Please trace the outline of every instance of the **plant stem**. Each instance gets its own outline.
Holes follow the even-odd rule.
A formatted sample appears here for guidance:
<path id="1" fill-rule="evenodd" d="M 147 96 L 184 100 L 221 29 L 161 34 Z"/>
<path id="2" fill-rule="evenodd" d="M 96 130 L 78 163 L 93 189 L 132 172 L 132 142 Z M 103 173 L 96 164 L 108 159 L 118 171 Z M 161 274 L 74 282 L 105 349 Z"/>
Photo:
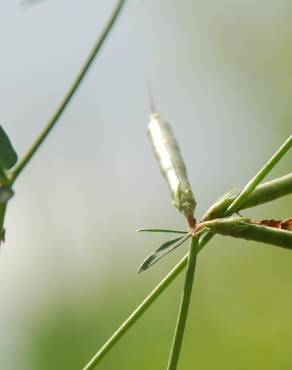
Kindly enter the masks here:
<path id="1" fill-rule="evenodd" d="M 27 153 L 18 164 L 12 173 L 10 181 L 12 185 L 16 179 L 29 162 L 45 140 L 50 132 L 53 128 L 64 111 L 73 96 L 77 90 L 80 84 L 103 44 L 112 28 L 126 1 L 127 0 L 119 0 L 112 13 L 108 21 L 102 31 L 100 35 L 97 39 L 92 49 L 87 57 L 78 74 L 72 84 L 60 103 L 55 112 L 48 121 L 46 126 L 39 136 L 33 144 Z"/>
<path id="2" fill-rule="evenodd" d="M 244 209 L 257 206 L 257 205 L 265 203 L 274 200 L 278 198 L 292 193 L 292 173 L 286 175 L 268 182 L 262 184 L 257 187 L 254 191 L 246 200 L 239 209 Z"/>
<path id="3" fill-rule="evenodd" d="M 143 314 L 152 304 L 159 296 L 171 283 L 178 274 L 182 271 L 185 266 L 185 262 L 187 261 L 188 255 L 185 257 L 185 261 L 181 261 L 175 268 L 171 270 L 168 274 L 154 289 L 142 302 L 124 322 L 118 329 L 100 349 L 90 361 L 82 370 L 89 370 L 94 368 L 110 350 L 119 340 L 130 328 Z"/>
<path id="4" fill-rule="evenodd" d="M 188 253 L 182 259 L 151 292 L 132 313 L 115 332 L 108 340 L 99 350 L 83 369 L 84 370 L 91 370 L 95 368 L 95 367 L 111 349 L 131 327 L 155 301 L 160 295 L 172 282 L 186 266 L 188 259 Z M 206 233 L 200 238 L 198 246 L 198 251 L 212 238 L 213 234 L 210 232 Z"/>
<path id="5" fill-rule="evenodd" d="M 124 322 L 108 340 L 100 349 L 83 369 L 84 370 L 92 370 L 129 329 L 171 283 L 187 265 L 188 257 L 187 253 L 180 261 L 144 300 Z M 239 205 L 235 203 L 237 198 L 235 199 L 225 212 L 229 216 L 231 211 L 235 211 L 240 210 L 240 205 L 242 208 L 250 195 L 251 195 L 252 187 L 245 187 L 241 193 L 237 196 L 242 198 L 242 204 L 239 203 Z M 207 232 L 200 237 L 198 245 L 198 252 L 211 240 L 214 235 L 214 232 Z M 266 175 L 280 159 L 284 153 L 281 155 L 277 155 L 277 160 L 270 161 L 275 157 L 275 154 L 269 162 L 268 171 L 266 169 L 264 175 Z M 261 171 L 249 183 L 251 183 L 256 186 L 263 178 Z M 291 143 L 292 135 L 284 145 L 290 140 Z M 281 150 L 282 146 L 277 152 L 276 154 Z M 222 209 L 222 213 L 224 213 L 224 209 Z M 267 164 L 263 167 L 266 168 Z M 285 152 L 288 150 L 287 147 Z"/>
<path id="6" fill-rule="evenodd" d="M 286 175 L 268 182 L 259 185 L 253 192 L 244 202 L 240 207 L 239 210 L 241 210 L 257 206 L 258 205 L 263 204 L 284 196 L 292 193 L 292 173 Z M 211 206 L 206 212 L 201 221 L 205 221 L 208 220 L 222 217 L 224 215 L 224 211 L 229 207 L 236 197 L 229 192 L 222 197 Z"/>
<path id="7" fill-rule="evenodd" d="M 240 208 L 240 207 L 249 196 L 253 192 L 256 187 L 280 160 L 292 146 L 292 135 L 291 135 L 265 165 L 261 169 L 248 183 L 241 192 L 231 204 L 227 209 L 224 215 L 228 216 L 232 214 Z"/>
<path id="8" fill-rule="evenodd" d="M 186 274 L 181 300 L 173 342 L 168 365 L 167 370 L 176 370 L 178 362 L 182 344 L 185 329 L 191 296 L 194 278 L 195 272 L 196 262 L 198 250 L 198 240 L 197 236 L 193 236 L 191 240 L 189 252 L 188 259 Z"/>
<path id="9" fill-rule="evenodd" d="M 1 203 L 0 204 L 0 244 L 1 246 L 1 242 L 4 234 L 5 229 L 4 231 L 4 221 L 5 215 L 7 204 L 7 202 L 3 203 L 5 204 Z"/>
<path id="10" fill-rule="evenodd" d="M 0 184 L 7 184 L 9 181 L 4 170 L 0 167 Z"/>

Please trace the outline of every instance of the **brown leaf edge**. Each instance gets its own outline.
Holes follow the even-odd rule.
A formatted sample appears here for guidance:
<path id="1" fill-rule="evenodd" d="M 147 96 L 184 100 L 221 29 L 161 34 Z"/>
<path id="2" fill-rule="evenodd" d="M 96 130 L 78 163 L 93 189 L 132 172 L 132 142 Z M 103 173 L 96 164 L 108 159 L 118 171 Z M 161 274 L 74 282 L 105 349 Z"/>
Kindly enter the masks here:
<path id="1" fill-rule="evenodd" d="M 276 220 L 272 219 L 268 220 L 256 221 L 251 220 L 251 223 L 255 224 L 262 225 L 279 229 L 290 231 L 292 231 L 292 218 L 288 218 L 290 219 L 282 220 Z"/>

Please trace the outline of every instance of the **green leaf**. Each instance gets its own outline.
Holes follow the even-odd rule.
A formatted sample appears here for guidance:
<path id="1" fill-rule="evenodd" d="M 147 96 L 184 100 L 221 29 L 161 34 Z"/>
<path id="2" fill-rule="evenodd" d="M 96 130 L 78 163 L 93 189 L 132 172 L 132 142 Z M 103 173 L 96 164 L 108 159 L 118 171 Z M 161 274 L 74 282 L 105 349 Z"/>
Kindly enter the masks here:
<path id="1" fill-rule="evenodd" d="M 187 235 L 170 240 L 162 244 L 155 252 L 151 254 L 143 261 L 138 270 L 138 273 L 144 271 L 150 267 L 163 257 L 184 243 L 184 242 L 192 235 L 188 234 Z"/>
<path id="2" fill-rule="evenodd" d="M 179 230 L 167 229 L 151 228 L 147 228 L 143 229 L 139 229 L 135 231 L 138 232 L 150 232 L 159 233 L 157 232 L 166 233 L 172 233 L 183 234 L 187 234 L 188 232 L 184 230 Z"/>
<path id="3" fill-rule="evenodd" d="M 9 169 L 15 165 L 17 161 L 17 155 L 7 135 L 1 126 L 0 127 L 0 167 L 3 169 Z"/>

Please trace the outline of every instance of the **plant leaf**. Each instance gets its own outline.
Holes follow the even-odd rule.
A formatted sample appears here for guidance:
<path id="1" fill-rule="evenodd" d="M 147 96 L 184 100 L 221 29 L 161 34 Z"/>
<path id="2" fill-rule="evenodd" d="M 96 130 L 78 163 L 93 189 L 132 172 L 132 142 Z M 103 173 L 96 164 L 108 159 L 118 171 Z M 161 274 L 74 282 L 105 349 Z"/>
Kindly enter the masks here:
<path id="1" fill-rule="evenodd" d="M 9 169 L 15 165 L 17 161 L 17 155 L 9 139 L 9 138 L 1 126 L 0 127 L 0 167 L 3 169 Z"/>
<path id="2" fill-rule="evenodd" d="M 183 234 L 187 234 L 188 232 L 189 231 L 181 230 L 166 229 L 152 228 L 147 228 L 143 229 L 139 229 L 135 231 L 138 232 L 150 232 L 154 233 L 158 232 L 165 233 L 172 233 Z"/>
<path id="3" fill-rule="evenodd" d="M 138 270 L 138 273 L 144 271 L 150 267 L 163 257 L 184 243 L 184 242 L 192 235 L 188 234 L 187 235 L 170 240 L 162 244 L 155 252 L 151 254 L 143 261 Z"/>

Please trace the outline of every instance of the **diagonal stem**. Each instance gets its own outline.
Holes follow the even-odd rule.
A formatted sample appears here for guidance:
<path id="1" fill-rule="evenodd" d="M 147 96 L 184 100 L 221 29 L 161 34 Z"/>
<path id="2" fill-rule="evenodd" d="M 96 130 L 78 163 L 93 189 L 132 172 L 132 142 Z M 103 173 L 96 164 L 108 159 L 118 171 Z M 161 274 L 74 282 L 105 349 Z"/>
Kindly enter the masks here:
<path id="1" fill-rule="evenodd" d="M 272 169 L 280 160 L 287 152 L 292 146 L 292 134 L 277 151 L 270 159 L 252 179 L 247 184 L 242 191 L 236 198 L 227 209 L 224 216 L 229 216 L 238 210 L 244 202 L 255 189 L 259 183 L 263 180 Z"/>
<path id="2" fill-rule="evenodd" d="M 181 260 L 168 274 L 153 290 L 115 332 L 93 357 L 83 369 L 84 370 L 92 370 L 131 327 L 142 315 L 171 283 L 187 265 L 188 257 L 187 253 Z M 231 215 L 230 211 L 234 212 L 240 209 L 240 203 L 235 203 L 237 198 L 241 196 L 242 202 L 241 206 L 244 207 L 244 204 L 252 193 L 253 190 L 268 173 L 271 170 L 287 151 L 291 147 L 292 141 L 292 134 L 290 137 L 277 152 L 268 163 L 269 165 L 264 166 L 265 170 L 263 174 L 262 168 L 249 183 L 253 186 L 245 187 L 244 189 L 226 210 L 222 209 L 222 213 L 226 212 L 227 216 Z M 212 232 L 207 232 L 200 237 L 198 245 L 198 252 L 211 240 L 214 235 Z"/>
<path id="3" fill-rule="evenodd" d="M 84 78 L 89 68 L 93 62 L 95 58 L 108 36 L 119 15 L 126 0 L 119 0 L 112 13 L 107 23 L 99 36 L 76 77 L 71 86 L 63 98 L 56 110 L 47 123 L 47 125 L 33 144 L 27 153 L 18 164 L 12 173 L 10 181 L 12 185 L 16 179 L 30 161 L 34 155 L 40 147 L 56 124 L 62 114 Z"/>
<path id="4" fill-rule="evenodd" d="M 7 184 L 9 182 L 8 179 L 8 178 L 4 170 L 0 167 L 0 185 L 3 184 Z"/>
<path id="5" fill-rule="evenodd" d="M 188 259 L 186 274 L 181 300 L 177 322 L 174 337 L 168 365 L 167 370 L 176 370 L 182 345 L 183 339 L 189 308 L 192 290 L 195 272 L 197 255 L 198 251 L 198 240 L 197 236 L 193 236 L 191 240 L 189 252 Z"/>
<path id="6" fill-rule="evenodd" d="M 144 313 L 156 300 L 160 295 L 172 282 L 180 273 L 185 267 L 187 263 L 188 259 L 188 253 L 182 259 L 151 292 L 132 313 L 115 332 L 84 367 L 83 370 L 90 370 L 94 369 L 112 348 L 123 336 Z M 210 232 L 203 234 L 199 241 L 198 248 L 198 252 L 202 249 L 212 237 L 213 233 Z"/>
<path id="7" fill-rule="evenodd" d="M 240 211 L 241 210 L 257 206 L 271 201 L 284 196 L 288 195 L 292 193 L 292 172 L 286 175 L 264 183 L 257 186 L 253 192 L 244 202 L 240 207 Z M 220 198 L 207 210 L 201 221 L 204 221 L 217 218 L 223 217 L 225 209 L 235 200 L 236 196 L 232 195 L 230 191 L 227 194 Z"/>
<path id="8" fill-rule="evenodd" d="M 131 327 L 155 301 L 160 295 L 171 283 L 180 272 L 184 269 L 186 261 L 188 257 L 187 255 L 181 262 L 172 269 L 169 273 L 153 290 L 141 303 L 123 323 L 118 329 L 100 349 L 89 362 L 85 366 L 82 370 L 89 370 L 94 369 L 96 365 L 100 362 L 111 349 Z"/>

